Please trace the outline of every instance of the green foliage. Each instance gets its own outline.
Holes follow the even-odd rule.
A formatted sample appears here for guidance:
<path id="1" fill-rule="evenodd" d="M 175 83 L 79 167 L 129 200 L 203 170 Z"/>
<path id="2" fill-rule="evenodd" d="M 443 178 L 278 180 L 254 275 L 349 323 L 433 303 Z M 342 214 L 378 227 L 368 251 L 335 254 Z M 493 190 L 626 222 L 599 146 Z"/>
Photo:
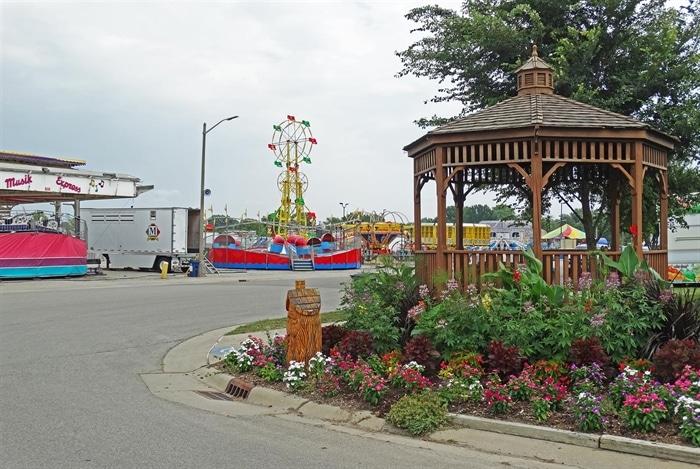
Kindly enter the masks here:
<path id="1" fill-rule="evenodd" d="M 655 272 L 648 266 L 644 260 L 640 261 L 634 249 L 631 245 L 627 245 L 623 251 L 618 261 L 614 261 L 604 254 L 600 254 L 606 266 L 617 269 L 625 278 L 632 278 L 638 269 L 650 273 Z M 654 276 L 658 279 L 658 273 Z"/>
<path id="2" fill-rule="evenodd" d="M 358 332 L 362 331 L 368 333 L 374 340 L 374 346 L 379 353 L 384 353 L 393 350 L 399 346 L 399 329 L 397 325 L 397 313 L 393 308 L 379 304 L 379 302 L 370 300 L 356 307 L 345 324 L 346 328 L 351 331 Z"/>
<path id="3" fill-rule="evenodd" d="M 431 391 L 424 391 L 419 393 L 409 394 L 398 400 L 391 408 L 386 417 L 391 424 L 397 427 L 405 430 L 412 435 L 421 435 L 434 432 L 441 426 L 448 422 L 447 406 L 443 403 L 441 398 L 435 393 Z"/>
<path id="4" fill-rule="evenodd" d="M 390 256 L 380 258 L 381 263 L 376 272 L 364 273 L 354 278 L 345 288 L 341 304 L 348 315 L 345 327 L 350 330 L 366 331 L 372 335 L 378 352 L 383 353 L 402 347 L 410 336 L 410 330 L 413 324 L 408 319 L 408 311 L 417 301 L 417 282 L 413 267 L 393 261 Z"/>
<path id="5" fill-rule="evenodd" d="M 472 351 L 484 351 L 491 335 L 491 325 L 489 319 L 489 314 L 485 309 L 478 293 L 475 289 L 471 289 L 463 295 L 456 291 L 450 292 L 443 292 L 443 300 L 435 306 L 420 314 L 416 319 L 416 325 L 412 334 L 426 336 L 443 357 L 448 357 L 455 352 Z"/>
<path id="6" fill-rule="evenodd" d="M 651 300 L 647 297 L 645 284 L 651 280 L 641 278 L 619 288 L 606 288 L 600 292 L 600 304 L 605 306 L 600 310 L 604 317 L 604 324 L 592 330 L 599 338 L 601 343 L 613 362 L 618 363 L 628 357 L 636 357 L 641 358 L 642 352 L 650 336 L 661 328 L 664 320 L 663 305 L 659 300 Z"/>
<path id="7" fill-rule="evenodd" d="M 506 205 L 499 204 L 492 208 L 483 204 L 478 204 L 463 207 L 463 223 L 478 223 L 485 220 L 512 220 L 516 218 L 512 208 Z M 446 206 L 446 221 L 449 223 L 456 223 L 456 208 L 454 205 Z M 422 221 L 436 224 L 437 218 L 427 218 Z"/>
<path id="8" fill-rule="evenodd" d="M 514 302 L 522 304 L 526 302 L 537 303 L 541 303 L 545 299 L 549 307 L 558 307 L 562 304 L 566 291 L 564 288 L 558 285 L 551 285 L 546 282 L 542 275 L 543 267 L 542 263 L 534 254 L 530 247 L 523 254 L 526 260 L 526 265 L 514 271 L 506 267 L 501 262 L 499 272 L 483 275 L 487 279 L 497 279 L 501 284 L 503 288 L 502 294 L 509 295 Z"/>

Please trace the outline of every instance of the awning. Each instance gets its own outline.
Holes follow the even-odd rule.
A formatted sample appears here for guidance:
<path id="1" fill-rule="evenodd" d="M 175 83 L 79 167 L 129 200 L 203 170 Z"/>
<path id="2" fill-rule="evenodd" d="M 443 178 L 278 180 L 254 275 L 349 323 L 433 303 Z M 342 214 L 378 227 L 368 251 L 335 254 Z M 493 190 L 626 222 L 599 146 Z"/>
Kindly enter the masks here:
<path id="1" fill-rule="evenodd" d="M 562 237 L 570 239 L 585 239 L 585 233 L 582 231 L 575 228 L 568 224 L 565 224 L 554 230 L 549 232 L 542 236 L 542 239 L 548 240 L 549 239 L 560 238 Z"/>

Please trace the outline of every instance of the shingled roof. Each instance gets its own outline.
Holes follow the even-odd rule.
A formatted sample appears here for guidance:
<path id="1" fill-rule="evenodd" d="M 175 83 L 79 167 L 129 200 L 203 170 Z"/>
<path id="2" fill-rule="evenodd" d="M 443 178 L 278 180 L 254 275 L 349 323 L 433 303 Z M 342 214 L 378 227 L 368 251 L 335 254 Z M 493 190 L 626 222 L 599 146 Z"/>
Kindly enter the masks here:
<path id="1" fill-rule="evenodd" d="M 505 100 L 492 106 L 455 120 L 428 132 L 425 136 L 406 146 L 404 150 L 432 135 L 442 135 L 535 127 L 590 129 L 637 129 L 650 130 L 675 140 L 675 138 L 657 130 L 649 125 L 627 116 L 599 108 L 554 94 L 553 68 L 538 56 L 537 46 L 533 46 L 532 55 L 521 67 L 516 70 L 518 92 L 517 96 Z"/>
<path id="2" fill-rule="evenodd" d="M 649 125 L 620 114 L 598 108 L 567 98 L 552 94 L 537 94 L 520 95 L 508 99 L 488 108 L 476 112 L 432 130 L 427 134 L 443 134 L 529 127 L 536 125 L 551 127 L 585 128 L 652 129 Z"/>

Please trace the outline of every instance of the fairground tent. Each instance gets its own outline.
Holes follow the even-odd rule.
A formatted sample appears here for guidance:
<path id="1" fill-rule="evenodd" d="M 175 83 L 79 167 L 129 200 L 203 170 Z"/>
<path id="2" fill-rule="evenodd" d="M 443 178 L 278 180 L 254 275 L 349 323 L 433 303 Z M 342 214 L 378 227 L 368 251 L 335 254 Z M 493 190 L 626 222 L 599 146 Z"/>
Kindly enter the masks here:
<path id="1" fill-rule="evenodd" d="M 552 239 L 564 237 L 570 239 L 585 239 L 585 233 L 575 228 L 568 224 L 566 224 L 549 232 L 542 236 L 542 239 Z"/>

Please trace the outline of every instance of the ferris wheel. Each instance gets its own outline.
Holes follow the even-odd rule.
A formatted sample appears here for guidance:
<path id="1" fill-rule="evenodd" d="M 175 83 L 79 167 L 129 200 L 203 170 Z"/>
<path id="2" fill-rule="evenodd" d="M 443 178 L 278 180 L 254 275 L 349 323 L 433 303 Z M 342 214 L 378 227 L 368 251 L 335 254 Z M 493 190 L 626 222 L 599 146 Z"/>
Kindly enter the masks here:
<path id="1" fill-rule="evenodd" d="M 290 224 L 305 228 L 307 221 L 304 194 L 308 186 L 307 176 L 299 170 L 302 164 L 311 164 L 310 153 L 313 147 L 317 142 L 313 136 L 310 128 L 310 124 L 307 120 L 298 121 L 294 116 L 288 115 L 286 120 L 277 125 L 273 125 L 272 143 L 267 145 L 275 154 L 275 160 L 274 164 L 282 169 L 277 181 L 277 186 L 281 193 L 280 207 L 277 212 L 277 221 L 276 233 L 285 235 Z"/>

